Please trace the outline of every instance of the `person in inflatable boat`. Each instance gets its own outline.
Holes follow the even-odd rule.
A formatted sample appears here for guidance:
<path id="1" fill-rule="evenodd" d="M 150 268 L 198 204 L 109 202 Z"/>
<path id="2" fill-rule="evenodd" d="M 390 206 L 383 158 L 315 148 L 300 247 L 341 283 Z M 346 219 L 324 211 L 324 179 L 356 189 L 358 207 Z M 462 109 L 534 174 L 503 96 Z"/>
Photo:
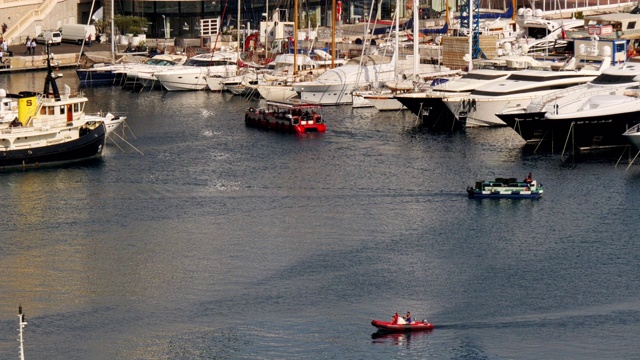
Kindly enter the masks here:
<path id="1" fill-rule="evenodd" d="M 407 313 L 404 318 L 404 320 L 405 320 L 407 324 L 412 324 L 413 322 L 412 316 L 410 312 L 411 311 L 407 311 Z"/>

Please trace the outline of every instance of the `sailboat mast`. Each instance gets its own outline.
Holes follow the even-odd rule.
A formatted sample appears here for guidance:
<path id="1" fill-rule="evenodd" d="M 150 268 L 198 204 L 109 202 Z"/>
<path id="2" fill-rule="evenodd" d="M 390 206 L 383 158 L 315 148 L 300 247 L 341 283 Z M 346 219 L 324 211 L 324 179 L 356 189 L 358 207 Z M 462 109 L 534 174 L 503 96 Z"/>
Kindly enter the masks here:
<path id="1" fill-rule="evenodd" d="M 116 53 L 115 46 L 114 23 L 114 0 L 111 0 L 111 9 L 110 13 L 111 17 L 110 22 L 111 34 L 111 51 L 112 61 L 115 62 L 115 51 Z"/>
<path id="2" fill-rule="evenodd" d="M 240 46 L 241 46 L 240 36 L 241 20 L 241 0 L 238 0 L 238 3 L 237 8 L 238 6 L 237 13 L 237 36 L 238 46 L 237 48 L 240 53 L 242 50 Z"/>
<path id="3" fill-rule="evenodd" d="M 23 329 L 25 325 L 27 325 L 22 309 L 22 307 L 20 304 L 19 309 L 19 315 L 18 313 L 19 319 L 19 332 L 20 352 L 20 358 L 21 360 L 25 360 L 24 349 Z"/>
<path id="4" fill-rule="evenodd" d="M 469 12 L 468 17 L 469 15 L 469 41 L 468 48 L 469 54 L 468 71 L 471 71 L 473 68 L 473 35 L 474 37 L 473 30 L 473 12 L 474 10 L 473 5 L 473 1 L 475 0 L 468 0 L 469 4 L 468 10 Z"/>
<path id="5" fill-rule="evenodd" d="M 418 1 L 414 1 L 413 4 L 413 54 L 414 55 L 413 62 L 413 77 L 412 81 L 417 81 L 416 77 L 418 73 L 419 61 L 420 61 L 419 44 L 419 20 Z M 439 65 L 439 59 L 438 62 Z"/>
<path id="6" fill-rule="evenodd" d="M 294 0 L 294 47 L 293 67 L 293 72 L 294 78 L 297 74 L 297 54 L 298 50 L 297 46 L 298 38 L 298 0 Z"/>
<path id="7" fill-rule="evenodd" d="M 332 33 L 332 38 L 331 57 L 332 55 L 331 64 L 331 69 L 335 68 L 335 45 L 336 23 L 336 16 L 335 12 L 336 8 L 336 0 L 332 0 L 331 19 L 332 17 L 331 24 L 332 30 L 331 35 Z"/>

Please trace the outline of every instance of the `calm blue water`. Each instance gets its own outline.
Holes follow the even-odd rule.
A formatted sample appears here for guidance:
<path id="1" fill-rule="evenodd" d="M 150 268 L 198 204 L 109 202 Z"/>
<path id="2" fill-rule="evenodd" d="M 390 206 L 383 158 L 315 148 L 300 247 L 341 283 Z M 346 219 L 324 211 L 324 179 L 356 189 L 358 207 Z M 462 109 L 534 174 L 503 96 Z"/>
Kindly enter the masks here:
<path id="1" fill-rule="evenodd" d="M 329 131 L 322 135 L 294 136 L 244 128 L 242 111 L 254 102 L 207 92 L 169 93 L 157 92 L 131 93 L 115 88 L 87 89 L 90 111 L 109 109 L 129 114 L 127 140 L 145 154 L 109 144 L 102 160 L 63 168 L 0 172 L 2 208 L 0 252 L 0 359 L 18 359 L 17 307 L 20 303 L 26 311 L 25 345 L 27 359 L 528 359 L 637 358 L 640 327 L 640 251 L 637 241 L 640 165 L 614 167 L 618 156 L 561 162 L 560 156 L 523 154 L 520 141 L 510 129 L 482 129 L 453 134 L 422 132 L 410 114 L 380 113 L 343 107 L 324 108 Z M 478 179 L 507 176 L 523 177 L 530 171 L 545 187 L 545 197 L 538 201 L 468 200 L 464 189 Z M 369 321 L 408 311 L 437 325 L 434 332 L 378 337 Z M 0 86 L 15 91 L 42 87 L 43 73 L 1 75 Z M 66 72 L 63 79 L 75 87 L 73 73 Z"/>

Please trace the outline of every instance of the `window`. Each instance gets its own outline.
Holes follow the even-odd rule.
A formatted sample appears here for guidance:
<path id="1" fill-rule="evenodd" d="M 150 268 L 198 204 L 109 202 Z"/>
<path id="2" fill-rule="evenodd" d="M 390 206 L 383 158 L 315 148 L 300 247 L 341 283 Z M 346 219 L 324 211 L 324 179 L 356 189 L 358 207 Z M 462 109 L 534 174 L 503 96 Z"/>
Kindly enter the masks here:
<path id="1" fill-rule="evenodd" d="M 181 12 L 182 13 L 194 13 L 201 14 L 202 12 L 202 7 L 201 2 L 186 1 L 184 2 L 180 2 Z"/>
<path id="2" fill-rule="evenodd" d="M 179 2 L 171 2 L 160 1 L 156 2 L 156 9 L 157 13 L 166 14 L 172 13 L 177 14 L 179 13 Z"/>

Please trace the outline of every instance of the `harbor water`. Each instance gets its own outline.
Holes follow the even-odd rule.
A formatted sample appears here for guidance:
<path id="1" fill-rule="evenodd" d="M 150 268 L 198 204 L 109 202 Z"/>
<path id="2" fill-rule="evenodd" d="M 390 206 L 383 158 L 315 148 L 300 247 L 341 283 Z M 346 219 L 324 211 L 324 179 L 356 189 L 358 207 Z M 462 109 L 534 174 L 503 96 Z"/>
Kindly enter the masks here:
<path id="1" fill-rule="evenodd" d="M 204 92 L 127 92 L 117 87 L 87 88 L 88 111 L 110 110 L 128 115 L 125 137 L 140 153 L 120 140 L 107 143 L 102 159 L 59 167 L 0 172 L 2 208 L 0 255 L 0 359 L 18 359 L 17 308 L 21 304 L 26 314 L 25 353 L 26 359 L 582 359 L 586 358 L 637 359 L 640 328 L 640 256 L 635 225 L 640 221 L 640 165 L 615 164 L 617 157 L 590 157 L 562 161 L 559 154 L 533 154 L 522 150 L 522 141 L 510 128 L 476 129 L 453 133 L 425 132 L 411 113 L 384 113 L 345 106 L 323 108 L 328 132 L 296 136 L 244 127 L 244 109 L 259 104 L 226 94 Z M 540 200 L 470 200 L 465 189 L 478 180 L 499 177 L 523 177 L 531 171 L 546 191 Z M 434 322 L 436 329 L 427 333 L 380 335 L 370 323 L 372 319 L 388 320 L 396 311 Z M 44 73 L 21 73 L 0 76 L 0 87 L 13 92 L 42 89 Z M 61 82 L 75 88 L 74 72 L 66 72 Z"/>

